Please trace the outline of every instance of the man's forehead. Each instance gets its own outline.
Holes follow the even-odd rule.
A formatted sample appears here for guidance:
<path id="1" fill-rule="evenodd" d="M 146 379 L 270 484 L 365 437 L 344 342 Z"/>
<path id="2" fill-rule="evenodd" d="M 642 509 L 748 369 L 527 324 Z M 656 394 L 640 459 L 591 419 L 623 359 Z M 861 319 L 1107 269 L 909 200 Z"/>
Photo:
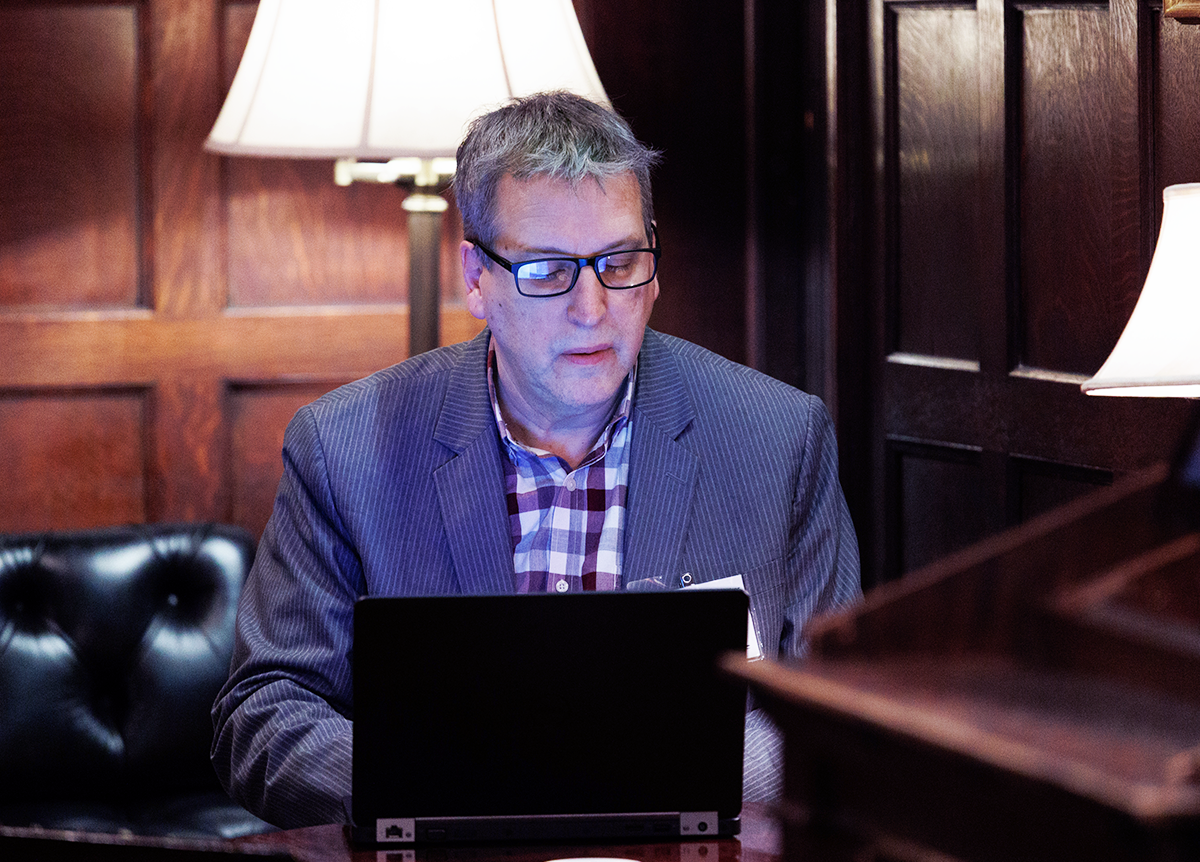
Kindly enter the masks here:
<path id="1" fill-rule="evenodd" d="M 537 195 L 564 194 L 569 193 L 579 196 L 598 191 L 607 196 L 610 192 L 618 194 L 626 193 L 631 188 L 637 193 L 637 179 L 633 172 L 627 171 L 606 177 L 602 176 L 587 175 L 580 177 L 565 177 L 550 173 L 538 173 L 526 176 L 519 176 L 510 172 L 503 175 L 499 184 L 499 191 L 520 192 Z"/>
<path id="2" fill-rule="evenodd" d="M 537 226 L 544 228 L 568 228 L 571 219 L 604 221 L 610 228 L 625 222 L 631 236 L 641 234 L 643 221 L 641 196 L 636 177 L 631 171 L 609 177 L 585 177 L 579 180 L 544 174 L 523 178 L 506 173 L 498 186 L 495 213 L 495 225 L 502 236 L 512 229 Z"/>

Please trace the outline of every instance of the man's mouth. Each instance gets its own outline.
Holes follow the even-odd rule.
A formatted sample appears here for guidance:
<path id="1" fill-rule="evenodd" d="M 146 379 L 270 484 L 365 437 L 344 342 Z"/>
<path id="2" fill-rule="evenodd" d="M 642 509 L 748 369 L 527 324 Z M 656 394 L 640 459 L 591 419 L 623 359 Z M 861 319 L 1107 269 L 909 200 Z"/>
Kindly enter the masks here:
<path id="1" fill-rule="evenodd" d="M 598 362 L 605 358 L 612 349 L 608 346 L 596 346 L 598 347 L 585 348 L 565 351 L 563 355 L 571 362 L 582 364 L 588 364 Z"/>

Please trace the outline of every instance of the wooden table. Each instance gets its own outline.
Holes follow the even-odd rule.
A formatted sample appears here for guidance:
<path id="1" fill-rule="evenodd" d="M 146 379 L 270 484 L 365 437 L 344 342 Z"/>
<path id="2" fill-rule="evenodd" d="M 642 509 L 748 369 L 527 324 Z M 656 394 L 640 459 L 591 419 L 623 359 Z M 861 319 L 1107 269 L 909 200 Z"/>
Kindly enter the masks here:
<path id="1" fill-rule="evenodd" d="M 435 845 L 415 849 L 353 847 L 343 826 L 329 825 L 281 831 L 226 841 L 153 839 L 134 836 L 93 835 L 0 827 L 0 859 L 11 862 L 203 862 L 248 858 L 291 859 L 301 862 L 467 862 L 490 860 L 509 862 L 547 862 L 551 860 L 593 858 L 638 860 L 642 862 L 780 862 L 780 833 L 769 810 L 749 804 L 743 812 L 742 833 L 738 838 L 713 840 L 661 841 L 635 844 Z"/>
<path id="2" fill-rule="evenodd" d="M 872 849 L 857 858 L 958 859 L 974 862 L 1061 862 L 1174 862 L 1200 859 L 1200 581 L 1200 502 L 1183 495 L 1162 467 L 1134 475 L 868 593 L 862 603 L 809 626 L 811 654 L 804 664 L 727 658 L 726 668 L 745 679 L 784 734 L 783 856 L 802 859 L 834 860 L 832 841 L 810 848 L 832 832 Z"/>
<path id="3" fill-rule="evenodd" d="M 352 847 L 342 826 L 319 826 L 249 837 L 232 842 L 238 846 L 283 849 L 299 862 L 420 862 L 473 862 L 477 860 L 503 860 L 507 862 L 546 862 L 550 860 L 587 858 L 632 859 L 641 862 L 779 862 L 780 843 L 779 832 L 769 809 L 748 804 L 742 814 L 742 832 L 736 839 L 663 841 L 633 844 L 604 843 L 584 845 L 541 844 L 529 845 L 434 845 L 413 850 Z"/>

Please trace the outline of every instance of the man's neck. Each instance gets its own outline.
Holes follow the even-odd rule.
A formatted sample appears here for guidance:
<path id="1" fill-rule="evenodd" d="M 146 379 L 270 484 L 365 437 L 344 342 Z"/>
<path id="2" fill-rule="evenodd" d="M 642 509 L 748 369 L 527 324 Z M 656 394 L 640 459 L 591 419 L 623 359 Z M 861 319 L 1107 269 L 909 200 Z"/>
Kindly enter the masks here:
<path id="1" fill-rule="evenodd" d="M 622 388 L 598 421 L 543 428 L 529 427 L 513 417 L 512 413 L 507 409 L 502 391 L 497 393 L 501 413 L 510 434 L 516 441 L 527 447 L 548 452 L 563 460 L 571 470 L 575 470 L 592 450 L 611 419 L 616 406 L 625 393 Z"/>

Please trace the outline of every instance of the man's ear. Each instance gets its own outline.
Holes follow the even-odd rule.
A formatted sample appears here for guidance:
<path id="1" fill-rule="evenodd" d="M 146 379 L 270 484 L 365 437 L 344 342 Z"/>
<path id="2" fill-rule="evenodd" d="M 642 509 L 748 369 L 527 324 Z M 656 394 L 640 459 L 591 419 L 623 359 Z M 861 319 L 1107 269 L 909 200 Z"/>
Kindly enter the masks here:
<path id="1" fill-rule="evenodd" d="M 480 280 L 484 272 L 482 256 L 474 244 L 465 240 L 460 243 L 460 255 L 463 273 L 467 307 L 474 317 L 480 320 L 485 320 L 484 304 L 480 287 Z"/>

